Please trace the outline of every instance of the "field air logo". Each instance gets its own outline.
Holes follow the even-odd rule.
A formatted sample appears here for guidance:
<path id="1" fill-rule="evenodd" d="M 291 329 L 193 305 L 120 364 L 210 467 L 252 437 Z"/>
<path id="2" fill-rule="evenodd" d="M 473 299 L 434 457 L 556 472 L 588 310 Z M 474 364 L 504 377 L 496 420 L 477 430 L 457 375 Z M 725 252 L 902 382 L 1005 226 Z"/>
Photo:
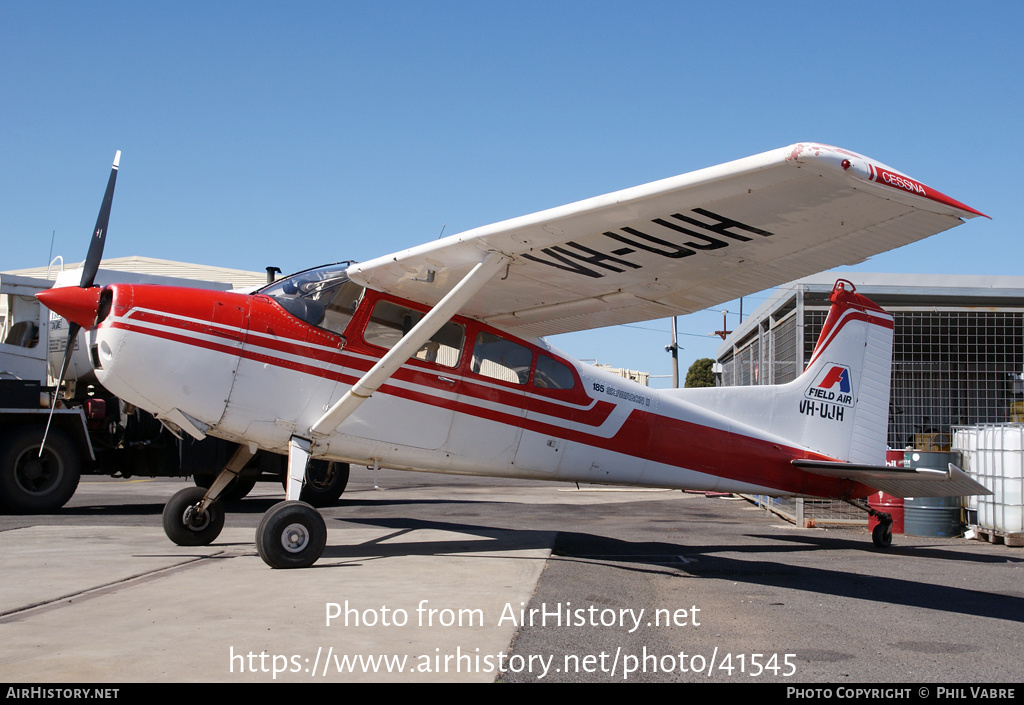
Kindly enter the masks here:
<path id="1" fill-rule="evenodd" d="M 829 363 L 824 366 L 806 392 L 805 397 L 809 400 L 851 407 L 855 404 L 852 392 L 852 372 L 847 366 Z"/>
<path id="2" fill-rule="evenodd" d="M 853 407 L 855 402 L 852 392 L 852 373 L 849 367 L 832 363 L 828 363 L 823 367 L 805 393 L 805 398 L 800 401 L 799 413 L 809 416 L 816 416 L 833 421 L 844 422 L 844 409 Z"/>

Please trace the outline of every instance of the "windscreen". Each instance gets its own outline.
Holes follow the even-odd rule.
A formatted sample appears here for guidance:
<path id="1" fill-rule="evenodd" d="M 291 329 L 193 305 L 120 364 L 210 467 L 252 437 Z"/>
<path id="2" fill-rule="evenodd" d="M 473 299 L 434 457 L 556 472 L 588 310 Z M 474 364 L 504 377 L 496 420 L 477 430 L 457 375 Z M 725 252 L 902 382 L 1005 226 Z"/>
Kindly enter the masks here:
<path id="1" fill-rule="evenodd" d="M 268 285 L 256 292 L 271 297 L 288 312 L 307 323 L 326 329 L 338 334 L 343 334 L 363 294 L 363 287 L 350 281 L 345 273 L 351 262 L 343 262 L 303 271 Z"/>

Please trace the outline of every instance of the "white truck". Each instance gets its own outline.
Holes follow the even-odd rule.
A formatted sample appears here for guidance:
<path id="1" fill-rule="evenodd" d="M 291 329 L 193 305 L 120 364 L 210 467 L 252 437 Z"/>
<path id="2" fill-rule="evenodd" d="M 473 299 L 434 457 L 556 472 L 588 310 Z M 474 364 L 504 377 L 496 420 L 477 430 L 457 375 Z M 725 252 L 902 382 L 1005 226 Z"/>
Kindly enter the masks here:
<path id="1" fill-rule="evenodd" d="M 62 389 L 49 386 L 67 344 L 67 322 L 50 312 L 37 301 L 34 294 L 52 286 L 53 281 L 5 274 L 0 275 L 0 295 L 7 307 L 0 334 L 0 511 L 19 513 L 46 513 L 60 509 L 73 495 L 83 474 L 107 475 L 125 478 L 136 476 L 193 476 L 197 485 L 208 486 L 233 453 L 235 445 L 212 437 L 199 442 L 187 436 L 181 439 L 147 413 L 123 403 L 100 386 L 93 375 L 88 331 L 81 331 L 74 342 L 76 348 Z M 310 467 L 303 499 L 321 507 L 337 500 L 347 483 L 348 466 L 333 463 Z M 282 456 L 257 452 L 228 493 L 228 498 L 242 498 L 259 479 L 280 482 L 286 466 Z M 227 289 L 227 284 L 99 271 L 97 284 L 111 281 L 160 283 Z M 40 448 L 55 397 L 51 425 L 42 454 Z"/>

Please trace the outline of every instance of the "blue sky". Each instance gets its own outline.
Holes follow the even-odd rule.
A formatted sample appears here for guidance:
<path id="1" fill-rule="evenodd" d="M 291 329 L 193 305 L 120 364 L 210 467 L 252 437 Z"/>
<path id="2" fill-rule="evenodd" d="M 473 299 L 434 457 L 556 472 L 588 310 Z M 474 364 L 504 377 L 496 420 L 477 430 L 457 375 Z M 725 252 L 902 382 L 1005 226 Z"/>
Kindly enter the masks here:
<path id="1" fill-rule="evenodd" d="M 141 255 L 258 271 L 271 264 L 287 272 L 330 261 L 367 259 L 462 230 L 799 142 L 819 141 L 862 152 L 992 216 L 858 265 L 860 271 L 1020 275 L 1022 247 L 1016 242 L 1024 219 L 1018 163 L 1024 152 L 1021 136 L 1024 2 L 885 2 L 401 2 L 61 2 L 0 0 L 0 237 L 4 245 L 0 270 L 44 265 L 51 248 L 71 262 L 83 259 L 114 150 L 123 150 L 106 256 Z M 667 320 L 559 337 L 552 342 L 574 356 L 669 375 Z M 683 371 L 697 357 L 714 356 L 722 309 L 739 310 L 735 302 L 680 319 Z M 762 299 L 749 296 L 743 308 L 748 314 Z"/>

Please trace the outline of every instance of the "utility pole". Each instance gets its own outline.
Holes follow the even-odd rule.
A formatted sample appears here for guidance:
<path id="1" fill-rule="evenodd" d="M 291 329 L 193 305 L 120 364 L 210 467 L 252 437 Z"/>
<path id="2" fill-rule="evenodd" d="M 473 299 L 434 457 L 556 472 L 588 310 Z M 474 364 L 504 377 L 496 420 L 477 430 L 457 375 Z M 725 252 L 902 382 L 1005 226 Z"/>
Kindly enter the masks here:
<path id="1" fill-rule="evenodd" d="M 673 388 L 679 388 L 678 348 L 677 337 L 677 317 L 672 317 L 671 322 L 671 344 L 665 346 L 665 350 L 671 353 L 672 359 L 672 372 Z"/>
<path id="2" fill-rule="evenodd" d="M 727 317 L 728 311 L 723 309 L 722 313 L 723 319 L 722 330 L 718 331 L 716 330 L 714 334 L 719 336 L 724 341 L 732 331 L 728 330 L 727 321 Z"/>

